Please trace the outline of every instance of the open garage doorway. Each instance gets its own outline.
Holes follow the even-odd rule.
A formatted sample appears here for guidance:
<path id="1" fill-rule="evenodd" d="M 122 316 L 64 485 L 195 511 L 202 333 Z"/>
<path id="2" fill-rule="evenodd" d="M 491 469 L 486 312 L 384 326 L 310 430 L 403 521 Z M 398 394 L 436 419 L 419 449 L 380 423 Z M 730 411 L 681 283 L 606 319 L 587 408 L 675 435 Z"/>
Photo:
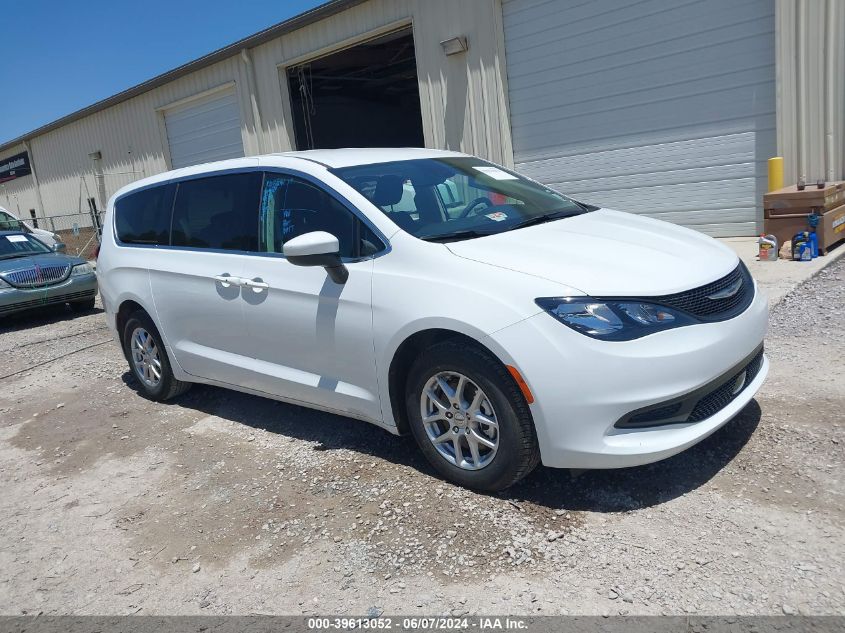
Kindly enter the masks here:
<path id="1" fill-rule="evenodd" d="M 408 27 L 287 69 L 297 150 L 346 147 L 423 147 L 424 143 L 415 53 L 412 30 Z"/>

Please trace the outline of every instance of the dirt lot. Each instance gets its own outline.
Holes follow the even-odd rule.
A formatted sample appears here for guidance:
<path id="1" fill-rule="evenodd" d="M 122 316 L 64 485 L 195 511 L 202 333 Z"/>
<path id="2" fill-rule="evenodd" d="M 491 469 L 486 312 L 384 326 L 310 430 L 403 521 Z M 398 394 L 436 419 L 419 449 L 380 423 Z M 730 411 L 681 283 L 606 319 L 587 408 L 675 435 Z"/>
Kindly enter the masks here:
<path id="1" fill-rule="evenodd" d="M 361 422 L 209 387 L 197 387 L 170 404 L 156 404 L 139 397 L 116 344 L 110 342 L 101 313 L 79 316 L 63 311 L 16 318 L 0 328 L 0 425 L 0 609 L 1 613 L 152 614 L 342 613 L 455 614 L 845 613 L 843 451 L 845 444 L 845 336 L 845 262 L 839 262 L 792 294 L 774 312 L 767 348 L 772 362 L 771 376 L 756 400 L 718 434 L 679 456 L 650 467 L 576 474 L 542 468 L 505 495 L 484 497 L 437 480 L 408 439 L 397 438 Z"/>

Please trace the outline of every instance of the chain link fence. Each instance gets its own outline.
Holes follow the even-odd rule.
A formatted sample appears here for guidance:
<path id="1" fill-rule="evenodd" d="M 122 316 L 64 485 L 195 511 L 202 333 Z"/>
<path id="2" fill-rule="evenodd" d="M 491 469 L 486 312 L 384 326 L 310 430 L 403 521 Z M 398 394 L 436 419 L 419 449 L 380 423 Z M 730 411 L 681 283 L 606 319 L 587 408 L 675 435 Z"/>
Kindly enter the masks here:
<path id="1" fill-rule="evenodd" d="M 102 232 L 103 212 L 99 210 L 90 210 L 87 212 L 59 214 L 47 216 L 33 216 L 25 220 L 33 228 L 46 230 L 56 234 L 61 242 L 65 244 L 67 253 L 88 259 L 92 259 L 99 244 Z"/>
<path id="2" fill-rule="evenodd" d="M 66 204 L 72 205 L 76 203 L 77 211 L 58 212 L 47 215 L 37 214 L 35 208 L 26 213 L 26 208 L 22 209 L 14 193 L 5 195 L 5 200 L 0 196 L 0 206 L 5 202 L 5 206 L 30 228 L 46 230 L 57 235 L 60 242 L 65 244 L 67 253 L 89 259 L 93 258 L 101 238 L 104 210 L 99 208 L 108 197 L 122 187 L 147 175 L 142 171 L 129 170 L 125 171 L 100 173 L 96 172 L 80 174 L 75 194 L 66 195 Z"/>

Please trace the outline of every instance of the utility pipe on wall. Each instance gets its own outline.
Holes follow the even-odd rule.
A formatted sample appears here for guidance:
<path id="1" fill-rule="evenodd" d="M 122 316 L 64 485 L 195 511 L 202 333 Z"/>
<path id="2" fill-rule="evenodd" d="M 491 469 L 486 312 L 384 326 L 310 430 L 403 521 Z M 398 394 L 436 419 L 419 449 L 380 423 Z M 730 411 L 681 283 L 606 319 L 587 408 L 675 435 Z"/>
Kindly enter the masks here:
<path id="1" fill-rule="evenodd" d="M 245 68 L 247 84 L 248 94 L 253 122 L 255 139 L 259 153 L 263 154 L 265 150 L 265 145 L 263 139 L 263 130 L 258 102 L 257 91 L 257 82 L 255 72 L 254 64 L 248 49 L 245 48 L 240 50 L 240 57 Z"/>
<path id="2" fill-rule="evenodd" d="M 825 88 L 825 103 L 824 114 L 825 128 L 824 149 L 826 180 L 831 181 L 838 179 L 835 170 L 834 116 L 835 104 L 834 93 L 837 83 L 834 68 L 836 37 L 836 0 L 827 0 L 825 13 L 826 27 L 826 40 L 824 50 Z"/>

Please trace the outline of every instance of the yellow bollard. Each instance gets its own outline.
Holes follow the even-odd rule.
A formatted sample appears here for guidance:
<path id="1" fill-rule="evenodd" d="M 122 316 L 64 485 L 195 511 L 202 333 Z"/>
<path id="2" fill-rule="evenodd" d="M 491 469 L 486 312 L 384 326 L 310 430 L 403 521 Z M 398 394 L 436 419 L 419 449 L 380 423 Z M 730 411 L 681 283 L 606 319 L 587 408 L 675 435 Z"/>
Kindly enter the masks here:
<path id="1" fill-rule="evenodd" d="M 783 188 L 783 157 L 773 157 L 768 160 L 768 192 Z"/>

